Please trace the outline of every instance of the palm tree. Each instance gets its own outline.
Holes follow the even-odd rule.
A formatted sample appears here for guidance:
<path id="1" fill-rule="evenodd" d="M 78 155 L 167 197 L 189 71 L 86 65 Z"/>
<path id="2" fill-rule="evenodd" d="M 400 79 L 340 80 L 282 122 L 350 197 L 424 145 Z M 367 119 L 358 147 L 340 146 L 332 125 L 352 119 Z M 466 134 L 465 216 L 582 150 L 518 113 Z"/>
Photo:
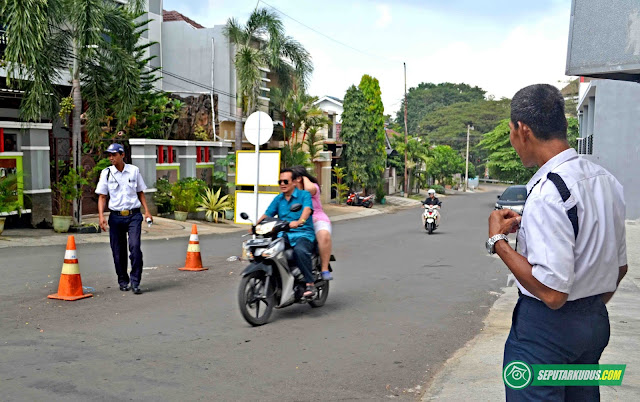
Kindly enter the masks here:
<path id="1" fill-rule="evenodd" d="M 37 1 L 4 0 L 0 9 L 0 13 L 6 31 L 7 45 L 4 58 L 7 63 L 7 84 L 25 90 L 20 109 L 20 117 L 26 121 L 37 121 L 55 116 L 61 95 L 55 83 L 61 81 L 63 71 L 71 71 L 71 96 L 73 100 L 72 121 L 72 154 L 73 168 L 77 169 L 82 154 L 81 137 L 81 115 L 85 103 L 87 128 L 90 135 L 97 135 L 108 108 L 112 109 L 121 128 L 126 123 L 138 99 L 140 88 L 144 81 L 141 77 L 139 65 L 139 56 L 144 47 L 137 46 L 135 18 L 142 14 L 144 0 L 131 0 L 126 8 L 113 2 L 98 0 L 59 0 Z M 78 206 L 74 204 L 74 215 L 79 219 Z"/>
<path id="2" fill-rule="evenodd" d="M 259 90 L 261 79 L 261 68 L 269 68 L 277 74 L 280 86 L 286 94 L 292 88 L 305 88 L 313 68 L 309 54 L 300 43 L 285 35 L 283 25 L 277 14 L 266 9 L 255 9 L 244 26 L 234 18 L 230 18 L 227 22 L 225 29 L 225 34 L 236 47 L 235 62 L 238 84 L 236 99 L 235 149 L 242 149 L 242 118 L 257 109 Z"/>

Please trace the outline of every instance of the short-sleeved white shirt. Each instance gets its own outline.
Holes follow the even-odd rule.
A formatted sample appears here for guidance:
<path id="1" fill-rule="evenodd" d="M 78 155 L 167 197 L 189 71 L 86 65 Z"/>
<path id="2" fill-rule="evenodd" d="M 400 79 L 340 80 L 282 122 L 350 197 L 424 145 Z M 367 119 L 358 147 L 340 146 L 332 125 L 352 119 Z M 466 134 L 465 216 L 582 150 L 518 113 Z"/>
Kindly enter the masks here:
<path id="1" fill-rule="evenodd" d="M 100 178 L 95 193 L 110 196 L 108 206 L 110 210 L 117 211 L 130 210 L 142 207 L 137 193 L 147 189 L 138 167 L 126 163 L 121 173 L 114 165 L 104 169 L 101 173 Z"/>
<path id="2" fill-rule="evenodd" d="M 535 278 L 549 288 L 568 294 L 569 301 L 616 290 L 619 267 L 627 264 L 625 222 L 625 205 L 622 186 L 613 175 L 600 166 L 580 157 L 574 149 L 568 149 L 557 155 L 540 168 L 527 185 L 528 196 L 524 210 L 518 236 L 519 251 L 533 267 L 531 272 Z M 571 194 L 567 201 L 563 202 L 559 192 L 553 182 L 547 179 L 548 172 L 557 173 L 564 181 Z M 579 232 L 576 238 L 566 211 L 577 204 Z M 516 283 L 523 294 L 533 297 L 521 284 Z"/>

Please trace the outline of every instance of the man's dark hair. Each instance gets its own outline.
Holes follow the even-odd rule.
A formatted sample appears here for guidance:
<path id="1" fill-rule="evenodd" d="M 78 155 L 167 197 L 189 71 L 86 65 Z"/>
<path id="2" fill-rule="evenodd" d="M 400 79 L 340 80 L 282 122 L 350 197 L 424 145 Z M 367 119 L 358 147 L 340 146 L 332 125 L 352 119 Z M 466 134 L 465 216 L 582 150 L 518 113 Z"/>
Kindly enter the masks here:
<path id="1" fill-rule="evenodd" d="M 299 176 L 300 177 L 293 169 L 289 168 L 284 168 L 280 170 L 280 174 L 288 172 L 290 172 L 292 176 L 292 180 L 296 180 Z"/>
<path id="2" fill-rule="evenodd" d="M 536 138 L 544 141 L 552 139 L 567 139 L 567 121 L 565 115 L 565 104 L 564 99 L 561 93 L 556 87 L 546 84 L 534 84 L 521 89 L 514 96 L 511 102 L 511 122 L 517 127 L 519 121 L 528 125 L 531 129 Z"/>

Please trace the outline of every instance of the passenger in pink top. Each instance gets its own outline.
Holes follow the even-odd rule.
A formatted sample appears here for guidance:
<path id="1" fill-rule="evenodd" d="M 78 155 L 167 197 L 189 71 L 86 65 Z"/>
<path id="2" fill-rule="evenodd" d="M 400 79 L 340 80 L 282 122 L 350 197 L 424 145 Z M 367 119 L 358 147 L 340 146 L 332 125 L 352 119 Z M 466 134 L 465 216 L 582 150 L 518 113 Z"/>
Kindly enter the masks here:
<path id="1" fill-rule="evenodd" d="M 313 213 L 312 217 L 322 265 L 322 278 L 325 280 L 332 280 L 333 278 L 329 269 L 329 265 L 331 253 L 332 245 L 331 233 L 332 229 L 330 219 L 323 210 L 320 198 L 321 191 L 316 178 L 310 175 L 304 166 L 296 166 L 291 169 L 300 177 L 296 183 L 299 189 L 307 190 L 312 196 Z"/>

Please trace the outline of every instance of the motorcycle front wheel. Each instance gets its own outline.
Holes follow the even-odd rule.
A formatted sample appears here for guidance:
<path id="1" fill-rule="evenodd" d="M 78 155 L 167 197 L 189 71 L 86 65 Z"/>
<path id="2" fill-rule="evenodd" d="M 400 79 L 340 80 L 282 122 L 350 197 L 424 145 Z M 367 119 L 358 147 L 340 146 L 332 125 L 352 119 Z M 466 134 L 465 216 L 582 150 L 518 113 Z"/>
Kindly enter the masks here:
<path id="1" fill-rule="evenodd" d="M 265 290 L 266 274 L 262 271 L 256 271 L 242 278 L 239 289 L 238 298 L 239 307 L 243 317 L 247 322 L 253 326 L 259 326 L 267 323 L 274 307 L 275 299 L 273 285 L 269 284 L 269 289 Z"/>
<path id="2" fill-rule="evenodd" d="M 328 297 L 329 291 L 329 281 L 324 281 L 323 285 L 317 287 L 318 294 L 315 299 L 309 302 L 310 305 L 315 308 L 320 307 L 322 307 L 325 303 Z"/>
<path id="3" fill-rule="evenodd" d="M 433 224 L 429 224 L 428 227 L 428 233 L 430 236 L 433 232 Z"/>

